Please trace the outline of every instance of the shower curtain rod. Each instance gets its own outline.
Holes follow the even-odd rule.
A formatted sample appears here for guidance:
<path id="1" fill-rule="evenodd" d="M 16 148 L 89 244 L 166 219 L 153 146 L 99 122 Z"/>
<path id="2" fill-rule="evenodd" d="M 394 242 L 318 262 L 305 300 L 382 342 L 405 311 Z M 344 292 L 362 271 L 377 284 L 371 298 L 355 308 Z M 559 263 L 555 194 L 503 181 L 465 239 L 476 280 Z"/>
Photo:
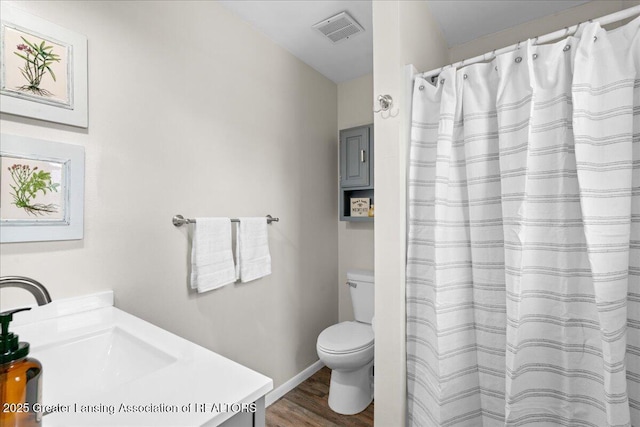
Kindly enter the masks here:
<path id="1" fill-rule="evenodd" d="M 517 49 L 522 42 L 518 43 L 471 58 L 467 59 L 426 72 L 414 75 L 414 81 L 416 77 L 431 78 L 438 76 L 446 67 L 459 67 L 485 61 L 491 60 L 497 56 Z M 602 25 L 605 25 L 619 21 L 640 13 L 640 6 L 635 6 L 595 19 L 590 20 L 587 22 L 597 22 Z M 575 33 L 584 22 L 541 36 L 535 38 L 534 44 L 546 43 L 566 36 L 571 33 Z"/>

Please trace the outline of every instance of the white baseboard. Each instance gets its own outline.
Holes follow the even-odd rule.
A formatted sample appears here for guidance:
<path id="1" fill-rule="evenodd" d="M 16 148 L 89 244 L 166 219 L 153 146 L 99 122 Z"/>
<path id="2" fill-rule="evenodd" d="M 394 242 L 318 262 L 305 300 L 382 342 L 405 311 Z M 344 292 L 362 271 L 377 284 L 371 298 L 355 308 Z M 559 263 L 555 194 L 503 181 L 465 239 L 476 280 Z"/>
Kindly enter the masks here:
<path id="1" fill-rule="evenodd" d="M 321 369 L 325 365 L 319 360 L 308 367 L 266 395 L 265 402 L 265 406 L 267 407 L 295 388 L 311 376 Z"/>

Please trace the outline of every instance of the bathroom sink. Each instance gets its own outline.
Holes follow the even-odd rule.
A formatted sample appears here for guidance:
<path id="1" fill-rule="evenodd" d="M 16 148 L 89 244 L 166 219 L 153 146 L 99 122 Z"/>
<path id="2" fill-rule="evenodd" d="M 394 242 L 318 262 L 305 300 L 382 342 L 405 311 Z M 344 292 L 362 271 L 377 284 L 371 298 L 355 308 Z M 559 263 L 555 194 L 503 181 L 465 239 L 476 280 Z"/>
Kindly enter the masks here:
<path id="1" fill-rule="evenodd" d="M 19 340 L 31 343 L 31 356 L 42 362 L 42 402 L 45 415 L 42 420 L 43 427 L 142 426 L 216 426 L 239 419 L 241 408 L 255 407 L 259 416 L 264 417 L 264 395 L 274 387 L 271 379 L 117 308 L 113 307 L 113 292 L 108 291 L 89 296 L 57 301 L 16 315 L 11 325 L 11 331 L 19 335 Z"/>
<path id="2" fill-rule="evenodd" d="M 31 354 L 41 362 L 46 370 L 46 380 L 43 384 L 43 404 L 72 403 L 78 401 L 80 396 L 85 397 L 109 391 L 121 385 L 149 374 L 177 361 L 174 357 L 126 332 L 117 326 L 105 330 L 46 345 L 31 347 Z"/>

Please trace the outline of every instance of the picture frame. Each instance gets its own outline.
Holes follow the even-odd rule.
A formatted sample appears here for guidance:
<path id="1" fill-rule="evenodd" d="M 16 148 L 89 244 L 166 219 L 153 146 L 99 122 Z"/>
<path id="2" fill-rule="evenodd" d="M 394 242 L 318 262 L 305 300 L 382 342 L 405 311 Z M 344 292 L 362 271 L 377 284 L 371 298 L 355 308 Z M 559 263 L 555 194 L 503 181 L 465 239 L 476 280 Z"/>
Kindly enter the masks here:
<path id="1" fill-rule="evenodd" d="M 85 128 L 88 128 L 87 55 L 87 37 L 8 5 L 3 1 L 0 5 L 1 18 L 0 25 L 0 112 Z"/>
<path id="2" fill-rule="evenodd" d="M 84 222 L 84 170 L 85 162 L 84 147 L 76 145 L 0 133 L 0 243 L 65 240 L 77 240 L 83 238 Z"/>
<path id="3" fill-rule="evenodd" d="M 350 211 L 351 217 L 368 217 L 368 212 L 370 208 L 370 198 L 350 198 Z"/>

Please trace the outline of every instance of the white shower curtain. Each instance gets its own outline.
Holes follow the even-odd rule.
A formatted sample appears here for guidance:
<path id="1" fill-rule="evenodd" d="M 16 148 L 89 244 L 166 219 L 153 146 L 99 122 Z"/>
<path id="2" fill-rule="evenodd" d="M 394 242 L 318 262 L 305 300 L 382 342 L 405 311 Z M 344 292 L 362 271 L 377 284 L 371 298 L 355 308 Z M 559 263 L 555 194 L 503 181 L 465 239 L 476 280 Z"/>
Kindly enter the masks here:
<path id="1" fill-rule="evenodd" d="M 579 427 L 640 426 L 640 17 L 609 33 L 595 23 L 583 26 L 581 34 L 550 45 L 536 46 L 530 41 L 490 62 L 442 71 L 435 87 L 419 77 L 414 86 L 410 158 L 407 279 L 407 351 L 408 423 L 415 426 L 575 426 Z"/>

